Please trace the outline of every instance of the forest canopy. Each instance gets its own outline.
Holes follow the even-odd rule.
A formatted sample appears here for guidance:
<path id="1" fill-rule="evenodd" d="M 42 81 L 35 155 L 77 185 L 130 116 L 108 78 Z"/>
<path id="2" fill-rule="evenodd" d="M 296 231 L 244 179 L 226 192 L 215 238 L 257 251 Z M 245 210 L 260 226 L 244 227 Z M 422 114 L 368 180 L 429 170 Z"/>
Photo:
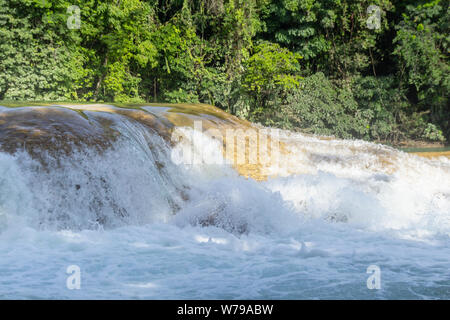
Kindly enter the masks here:
<path id="1" fill-rule="evenodd" d="M 238 116 L 267 125 L 313 133 L 395 143 L 407 140 L 450 142 L 450 108 L 449 104 L 450 74 L 449 58 L 450 28 L 449 2 L 442 0 L 316 0 L 39 0 L 0 0 L 0 100 L 41 101 L 99 101 L 129 103 L 153 102 L 202 103 L 212 104 Z"/>

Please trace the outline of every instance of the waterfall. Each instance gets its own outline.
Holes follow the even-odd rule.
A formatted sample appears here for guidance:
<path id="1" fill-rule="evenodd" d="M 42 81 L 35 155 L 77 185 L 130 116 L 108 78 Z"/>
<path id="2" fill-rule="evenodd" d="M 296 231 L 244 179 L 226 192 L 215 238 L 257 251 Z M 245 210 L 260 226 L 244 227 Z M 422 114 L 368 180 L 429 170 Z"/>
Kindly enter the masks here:
<path id="1" fill-rule="evenodd" d="M 49 297 L 72 297 L 44 275 L 64 267 L 69 252 L 71 257 L 90 270 L 89 279 L 96 284 L 84 293 L 90 297 L 109 297 L 119 287 L 124 297 L 190 297 L 189 288 L 196 288 L 195 298 L 243 297 L 248 298 L 289 297 L 366 297 L 372 293 L 359 290 L 361 280 L 353 274 L 361 268 L 364 279 L 366 264 L 382 264 L 386 269 L 386 279 L 396 284 L 400 291 L 384 291 L 380 297 L 449 297 L 447 273 L 450 261 L 450 160 L 446 157 L 426 159 L 382 145 L 356 140 L 341 140 L 261 127 L 238 119 L 210 106 L 200 105 L 177 105 L 120 107 L 109 105 L 63 105 L 31 107 L 0 108 L 0 270 L 10 270 L 0 280 L 0 297 L 5 297 L 7 291 L 16 297 L 35 297 L 38 292 L 13 283 L 11 250 L 15 250 L 19 273 L 33 259 L 40 261 L 34 269 L 36 285 L 50 281 Z M 116 275 L 114 280 L 95 280 L 106 268 Z M 216 275 L 224 286 L 213 288 L 210 283 Z M 325 279 L 336 279 L 330 290 L 323 287 Z M 108 266 L 92 258 L 98 255 L 104 258 Z M 181 258 L 186 269 L 176 266 Z M 407 274 L 398 270 L 407 265 Z M 422 276 L 433 271 L 434 277 Z M 45 261 L 55 261 L 51 267 Z"/>

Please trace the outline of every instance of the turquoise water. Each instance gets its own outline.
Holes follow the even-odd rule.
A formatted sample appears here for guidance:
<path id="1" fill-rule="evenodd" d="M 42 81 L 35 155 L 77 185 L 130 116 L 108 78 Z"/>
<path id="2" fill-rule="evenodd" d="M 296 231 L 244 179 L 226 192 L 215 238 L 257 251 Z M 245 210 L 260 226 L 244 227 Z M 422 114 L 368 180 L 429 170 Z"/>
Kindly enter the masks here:
<path id="1" fill-rule="evenodd" d="M 406 152 L 441 152 L 450 151 L 450 146 L 446 146 L 448 147 L 438 147 L 432 148 L 434 147 L 428 148 L 399 148 L 399 150 Z"/>
<path id="2" fill-rule="evenodd" d="M 208 161 L 191 165 L 174 162 L 179 147 L 194 145 L 193 152 L 202 152 L 205 160 L 221 156 L 220 144 L 203 134 L 184 127 L 188 139 L 175 146 L 169 145 L 156 133 L 118 115 L 110 115 L 111 120 L 121 136 L 111 149 L 101 152 L 86 147 L 69 156 L 42 154 L 51 171 L 20 149 L 13 155 L 0 151 L 0 298 L 5 299 L 169 299 L 450 299 L 450 160 L 430 161 L 382 146 L 360 141 L 325 140 L 294 134 L 290 138 L 299 145 L 293 149 L 291 163 L 295 163 L 304 173 L 259 182 L 241 177 L 228 165 L 217 166 Z M 72 290 L 66 285 L 71 275 L 67 270 L 74 265 L 80 269 L 80 288 Z M 379 289 L 370 289 L 367 284 L 374 266 L 379 269 Z M 380 153 L 391 162 L 379 161 Z M 93 120 L 98 113 L 87 113 Z"/>

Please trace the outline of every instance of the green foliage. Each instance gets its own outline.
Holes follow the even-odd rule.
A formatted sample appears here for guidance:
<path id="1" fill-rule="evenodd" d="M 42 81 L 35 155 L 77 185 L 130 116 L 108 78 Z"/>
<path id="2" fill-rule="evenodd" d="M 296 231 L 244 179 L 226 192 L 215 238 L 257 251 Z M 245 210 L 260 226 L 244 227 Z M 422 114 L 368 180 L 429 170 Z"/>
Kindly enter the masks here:
<path id="1" fill-rule="evenodd" d="M 82 16 L 83 26 L 81 30 L 84 37 L 82 44 L 84 48 L 96 47 L 96 55 L 89 57 L 89 61 L 95 68 L 93 83 L 95 83 L 95 87 L 91 87 L 85 94 L 92 95 L 94 99 L 113 100 L 123 102 L 127 100 L 139 101 L 139 86 L 141 79 L 140 73 L 157 66 L 157 51 L 153 39 L 153 33 L 156 27 L 153 22 L 154 10 L 145 2 L 138 0 L 100 1 L 97 7 L 93 1 L 88 4 L 83 2 L 78 5 L 82 8 Z"/>
<path id="2" fill-rule="evenodd" d="M 450 45 L 450 8 L 445 1 L 434 0 L 417 6 L 407 6 L 406 11 L 403 15 L 403 19 L 397 27 L 397 33 L 394 41 L 396 45 L 394 53 L 398 58 L 401 79 L 411 86 L 410 93 L 417 102 L 418 107 L 422 110 L 429 110 L 431 121 L 447 130 L 447 136 L 450 131 L 450 110 L 448 96 L 450 89 L 450 68 L 448 56 Z"/>
<path id="3" fill-rule="evenodd" d="M 267 94 L 275 87 L 280 87 L 284 90 L 288 90 L 298 88 L 300 76 L 296 75 L 300 70 L 299 61 L 301 56 L 290 51 L 275 44 L 264 42 L 255 47 L 255 53 L 247 60 L 246 71 L 244 78 L 243 87 L 250 91 L 259 94 Z"/>
<path id="4" fill-rule="evenodd" d="M 403 20 L 397 27 L 398 31 L 394 41 L 397 45 L 395 49 L 394 54 L 398 56 L 403 68 L 408 84 L 414 85 L 419 95 L 419 99 L 423 99 L 428 95 L 432 95 L 437 88 L 444 85 L 449 89 L 450 71 L 445 53 L 448 53 L 450 41 L 450 36 L 447 34 L 449 26 L 449 6 L 440 6 L 440 1 L 434 1 L 424 5 L 419 5 L 418 7 L 408 6 Z"/>
<path id="5" fill-rule="evenodd" d="M 44 7 L 40 1 L 0 0 L 0 99 L 17 100 L 59 100 L 71 98 L 72 83 L 79 80 L 82 74 L 75 72 L 78 62 L 79 52 L 74 45 L 75 40 L 68 31 L 59 34 L 57 26 L 61 19 L 60 15 L 51 15 L 50 1 Z"/>
<path id="6" fill-rule="evenodd" d="M 279 111 L 271 116 L 271 122 L 265 123 L 280 126 L 290 129 L 299 129 L 306 132 L 324 135 L 333 135 L 344 138 L 363 137 L 367 134 L 369 126 L 369 115 L 365 112 L 358 111 L 358 103 L 353 99 L 350 89 L 339 88 L 335 85 L 322 73 L 317 73 L 307 77 L 303 80 L 301 89 L 289 95 Z"/>
<path id="7" fill-rule="evenodd" d="M 302 55 L 306 63 L 306 67 L 312 71 L 321 71 L 330 76 L 338 75 L 346 77 L 362 71 L 370 65 L 372 56 L 376 53 L 376 42 L 378 38 L 388 27 L 386 16 L 386 12 L 392 10 L 392 3 L 387 0 L 335 0 L 323 1 L 301 0 L 274 0 L 269 3 L 264 10 L 263 19 L 267 27 L 263 37 L 267 39 L 273 40 Z M 371 5 L 377 5 L 380 9 L 380 29 L 368 29 L 367 24 L 368 17 L 367 8 Z"/>
<path id="8" fill-rule="evenodd" d="M 301 76 L 299 76 L 300 68 L 299 60 L 302 58 L 299 54 L 295 54 L 286 49 L 281 47 L 277 44 L 263 42 L 254 48 L 254 53 L 245 63 L 245 71 L 243 79 L 243 87 L 247 94 L 253 98 L 257 107 L 253 112 L 259 112 L 265 109 L 267 101 L 274 98 L 275 95 L 284 95 L 288 92 L 299 88 Z"/>
<path id="9" fill-rule="evenodd" d="M 390 77 L 361 77 L 354 79 L 352 86 L 353 96 L 357 103 L 361 112 L 366 114 L 369 120 L 366 138 L 373 139 L 379 141 L 397 141 L 405 137 L 401 128 L 401 116 L 407 112 L 408 104 L 404 92 L 397 87 L 394 78 Z"/>
<path id="10" fill-rule="evenodd" d="M 423 134 L 422 137 L 423 138 L 433 141 L 441 141 L 441 142 L 445 141 L 445 137 L 443 136 L 442 131 L 437 128 L 436 125 L 432 124 L 433 123 L 428 123 L 426 128 L 425 129 Z"/>
<path id="11" fill-rule="evenodd" d="M 340 137 L 395 142 L 407 139 L 422 139 L 436 141 L 448 141 L 450 134 L 450 116 L 448 93 L 450 88 L 449 45 L 449 5 L 443 0 L 149 0 L 0 0 L 0 99 L 17 100 L 64 100 L 138 102 L 148 101 L 202 103 L 213 104 L 238 116 L 269 125 Z M 81 29 L 69 29 L 67 23 L 71 13 L 66 10 L 73 5 L 80 7 Z M 380 24 L 374 29 L 367 22 L 376 17 L 376 12 L 367 9 L 375 4 L 380 10 Z"/>
<path id="12" fill-rule="evenodd" d="M 277 102 L 280 107 L 267 110 L 255 119 L 267 125 L 282 127 L 288 129 L 295 129 L 311 133 L 323 135 L 332 135 L 342 138 L 357 138 L 369 140 L 397 142 L 409 139 L 422 139 L 436 141 L 443 141 L 442 132 L 432 124 L 427 124 L 419 113 L 409 113 L 409 104 L 404 92 L 397 88 L 394 77 L 359 77 L 354 79 L 350 86 L 341 81 L 330 81 L 324 74 L 320 72 L 304 78 L 301 85 L 301 90 L 291 92 L 285 100 Z"/>

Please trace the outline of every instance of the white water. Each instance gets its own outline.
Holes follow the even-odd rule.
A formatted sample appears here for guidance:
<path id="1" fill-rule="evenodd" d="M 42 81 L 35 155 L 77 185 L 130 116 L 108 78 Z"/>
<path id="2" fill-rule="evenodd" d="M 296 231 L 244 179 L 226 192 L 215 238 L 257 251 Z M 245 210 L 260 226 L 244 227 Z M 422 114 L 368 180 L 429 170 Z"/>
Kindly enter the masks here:
<path id="1" fill-rule="evenodd" d="M 289 138 L 298 140 L 302 150 L 293 148 L 292 161 L 306 173 L 259 182 L 241 177 L 230 167 L 209 165 L 183 166 L 171 162 L 171 150 L 161 138 L 140 126 L 113 115 L 122 136 L 113 149 L 101 154 L 87 149 L 61 161 L 59 168 L 50 156 L 46 158 L 53 169 L 49 172 L 24 152 L 13 154 L 0 153 L 0 298 L 52 298 L 75 299 L 83 298 L 208 299 L 355 299 L 450 298 L 450 162 L 445 159 L 431 161 L 360 141 L 325 141 L 296 134 Z M 66 267 L 77 264 L 81 270 L 81 290 L 69 290 L 66 286 Z M 369 290 L 366 285 L 367 267 L 375 264 L 381 268 L 381 290 Z M 222 154 L 216 142 L 203 135 L 197 147 L 214 158 Z M 393 159 L 392 172 L 376 161 L 370 149 L 380 149 Z M 215 216 L 214 226 L 200 225 L 211 215 Z"/>

